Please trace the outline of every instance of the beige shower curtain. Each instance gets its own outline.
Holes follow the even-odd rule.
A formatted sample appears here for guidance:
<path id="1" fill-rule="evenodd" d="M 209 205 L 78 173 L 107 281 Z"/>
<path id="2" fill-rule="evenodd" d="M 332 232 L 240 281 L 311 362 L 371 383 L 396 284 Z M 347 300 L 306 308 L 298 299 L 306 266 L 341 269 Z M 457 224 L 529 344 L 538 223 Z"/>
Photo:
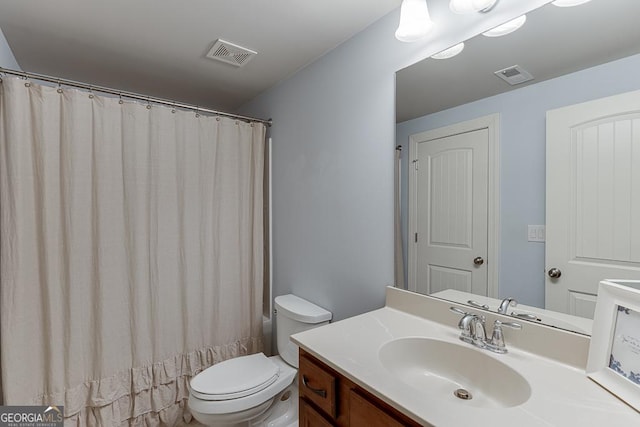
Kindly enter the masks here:
<path id="1" fill-rule="evenodd" d="M 189 378 L 212 363 L 261 349 L 263 269 L 263 171 L 265 126 L 251 124 L 99 96 L 87 92 L 47 87 L 14 78 L 4 78 L 0 88 L 0 248 L 1 360 L 2 388 L 5 405 L 64 405 L 67 425 L 174 425 L 184 418 Z"/>

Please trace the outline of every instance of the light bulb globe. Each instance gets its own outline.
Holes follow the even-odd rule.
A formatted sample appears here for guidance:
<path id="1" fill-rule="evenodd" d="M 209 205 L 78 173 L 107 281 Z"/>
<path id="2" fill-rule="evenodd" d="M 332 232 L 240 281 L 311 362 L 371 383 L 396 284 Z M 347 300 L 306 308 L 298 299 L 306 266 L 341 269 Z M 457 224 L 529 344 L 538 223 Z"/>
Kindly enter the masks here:
<path id="1" fill-rule="evenodd" d="M 526 14 L 507 22 L 492 29 L 488 31 L 483 33 L 484 36 L 489 37 L 498 37 L 506 35 L 512 33 L 522 27 L 526 21 Z"/>
<path id="2" fill-rule="evenodd" d="M 400 18 L 400 22 L 398 28 L 395 33 L 395 37 L 399 40 L 405 42 L 414 42 L 423 39 L 432 29 L 434 25 L 430 17 L 427 5 L 426 0 L 403 0 L 401 7 Z"/>

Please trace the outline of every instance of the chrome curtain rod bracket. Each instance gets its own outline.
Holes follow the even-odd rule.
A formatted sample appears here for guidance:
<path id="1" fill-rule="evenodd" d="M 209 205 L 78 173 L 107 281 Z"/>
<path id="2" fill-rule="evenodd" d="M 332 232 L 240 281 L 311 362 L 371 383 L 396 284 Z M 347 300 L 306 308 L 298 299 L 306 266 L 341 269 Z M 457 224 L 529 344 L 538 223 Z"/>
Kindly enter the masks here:
<path id="1" fill-rule="evenodd" d="M 272 118 L 264 119 L 213 110 L 161 98 L 157 98 L 130 92 L 78 82 L 50 76 L 8 69 L 0 67 L 0 75 L 13 75 L 25 80 L 37 80 L 57 84 L 60 89 L 62 85 L 90 91 L 91 96 L 94 91 L 108 94 L 118 96 L 120 100 L 124 97 L 141 101 L 146 101 L 149 106 L 151 102 L 155 104 L 164 105 L 170 107 L 174 110 L 178 108 L 194 111 L 199 115 L 201 113 L 207 113 L 216 116 L 226 117 L 251 123 L 252 122 L 262 123 L 269 127 L 272 127 Z"/>

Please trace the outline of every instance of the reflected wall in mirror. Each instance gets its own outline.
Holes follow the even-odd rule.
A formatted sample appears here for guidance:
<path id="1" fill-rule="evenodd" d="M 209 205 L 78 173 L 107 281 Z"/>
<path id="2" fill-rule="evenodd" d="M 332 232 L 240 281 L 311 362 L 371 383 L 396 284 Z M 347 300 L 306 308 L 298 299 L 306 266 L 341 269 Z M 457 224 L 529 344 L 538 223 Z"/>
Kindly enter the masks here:
<path id="1" fill-rule="evenodd" d="M 411 290 L 425 289 L 441 292 L 439 296 L 466 303 L 471 300 L 496 310 L 503 298 L 514 297 L 520 304 L 506 313 L 530 314 L 533 320 L 589 334 L 589 322 L 566 315 L 570 313 L 590 317 L 596 296 L 581 289 L 573 291 L 569 285 L 559 309 L 550 301 L 549 290 L 570 282 L 576 268 L 582 272 L 582 282 L 593 283 L 593 289 L 604 278 L 640 279 L 640 218 L 640 192 L 634 183 L 640 181 L 640 121 L 632 112 L 608 124 L 590 117 L 588 126 L 566 123 L 567 146 L 589 152 L 575 140 L 595 133 L 590 163 L 575 166 L 575 158 L 563 163 L 574 178 L 563 200 L 551 199 L 554 205 L 584 205 L 600 211 L 592 222 L 573 217 L 566 228 L 555 226 L 553 236 L 544 234 L 548 208 L 547 187 L 555 188 L 556 182 L 547 181 L 547 111 L 553 117 L 573 105 L 629 92 L 640 90 L 640 29 L 634 17 L 640 16 L 640 3 L 626 0 L 594 0 L 578 7 L 560 8 L 549 4 L 529 14 L 526 24 L 516 32 L 501 38 L 476 37 L 466 42 L 466 47 L 460 55 L 446 60 L 426 59 L 398 72 L 396 78 L 396 143 L 402 146 L 402 233 L 407 287 Z M 435 132 L 435 140 L 442 142 L 442 129 L 492 116 L 497 117 L 497 163 L 492 171 L 499 183 L 495 192 L 496 230 L 488 237 L 496 240 L 497 256 L 489 251 L 482 256 L 468 249 L 475 220 L 463 216 L 475 208 L 467 196 L 475 191 L 470 155 L 463 150 L 439 156 L 422 147 L 415 135 Z M 418 227 L 409 225 L 409 216 L 429 212 L 435 218 L 433 199 L 429 192 L 433 183 L 418 185 L 416 169 L 428 169 L 427 177 L 437 172 L 436 158 L 442 164 L 456 165 L 457 176 L 440 173 L 441 188 L 454 190 L 440 192 L 439 199 L 445 201 L 438 226 L 425 220 L 424 233 L 415 236 Z M 415 265 L 408 266 L 408 258 L 424 240 L 426 246 L 466 247 L 466 267 L 424 266 L 418 253 Z M 576 223 L 580 223 L 581 242 L 588 242 L 595 249 L 569 260 L 571 270 L 545 262 L 545 247 L 576 234 Z M 493 73 L 516 65 L 529 72 L 534 79 L 512 87 Z M 471 272 L 488 271 L 490 266 L 496 269 L 495 277 L 479 295 L 468 295 Z M 599 258 L 615 260 L 617 277 L 600 277 L 587 267 Z M 607 150 L 596 139 L 610 129 L 612 134 L 627 135 L 624 143 L 615 140 L 612 145 L 625 147 L 623 151 Z M 613 170 L 626 170 L 622 178 L 611 178 Z M 447 236 L 433 243 L 434 230 Z M 609 253 L 620 252 L 619 245 L 626 254 L 621 257 L 609 257 Z M 602 171 L 578 176 L 573 170 Z M 620 179 L 632 190 L 620 191 Z M 619 234 L 626 234 L 620 242 L 610 240 Z M 421 203 L 419 195 L 421 191 L 427 195 Z M 431 160 L 417 162 L 419 155 Z M 420 201 L 412 205 L 410 215 L 409 200 Z M 605 222 L 597 216 L 615 218 Z M 572 196 L 577 187 L 582 193 Z M 607 194 L 616 195 L 600 201 Z"/>

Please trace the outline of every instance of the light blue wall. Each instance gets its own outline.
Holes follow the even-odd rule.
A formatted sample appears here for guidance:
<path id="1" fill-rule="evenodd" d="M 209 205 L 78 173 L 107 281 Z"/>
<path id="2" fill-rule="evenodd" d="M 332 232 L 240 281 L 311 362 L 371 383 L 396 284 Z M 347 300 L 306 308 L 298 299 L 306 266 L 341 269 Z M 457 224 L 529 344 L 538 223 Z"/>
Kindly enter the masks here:
<path id="1" fill-rule="evenodd" d="M 395 130 L 395 71 L 545 3 L 550 0 L 527 0 L 500 4 L 491 14 L 480 16 L 453 16 L 454 22 L 440 22 L 429 39 L 422 43 L 406 44 L 395 40 L 394 35 L 400 14 L 396 10 L 247 105 L 240 111 L 256 116 L 273 118 L 274 126 L 269 130 L 273 140 L 273 220 L 274 294 L 294 293 L 332 311 L 335 319 L 340 319 L 382 306 L 384 302 L 385 286 L 393 284 L 393 174 Z"/>
<path id="2" fill-rule="evenodd" d="M 383 305 L 385 286 L 393 283 L 393 248 L 392 161 L 391 152 L 394 130 L 390 122 L 394 114 L 394 78 L 382 56 L 362 55 L 367 50 L 385 49 L 375 35 L 357 37 L 321 59 L 254 101 L 244 110 L 254 115 L 273 118 L 274 126 L 269 130 L 273 141 L 273 219 L 274 295 L 293 293 L 333 311 L 334 319 L 339 319 Z M 363 66 L 367 67 L 367 73 L 362 73 Z"/>
<path id="3" fill-rule="evenodd" d="M 500 113 L 501 136 L 500 245 L 500 297 L 514 296 L 521 303 L 544 307 L 544 244 L 527 242 L 527 225 L 545 224 L 545 115 L 547 110 L 634 90 L 640 89 L 640 54 L 630 57 L 547 81 L 398 124 L 396 130 L 397 143 L 407 147 L 410 135 L 494 113 Z M 407 159 L 408 150 L 403 150 L 404 183 L 406 183 Z M 407 206 L 406 187 L 403 192 L 403 205 Z M 406 236 L 406 215 L 403 222 Z"/>
<path id="4" fill-rule="evenodd" d="M 21 70 L 17 62 L 11 49 L 8 44 L 4 35 L 0 28 L 0 67 L 16 70 Z"/>

